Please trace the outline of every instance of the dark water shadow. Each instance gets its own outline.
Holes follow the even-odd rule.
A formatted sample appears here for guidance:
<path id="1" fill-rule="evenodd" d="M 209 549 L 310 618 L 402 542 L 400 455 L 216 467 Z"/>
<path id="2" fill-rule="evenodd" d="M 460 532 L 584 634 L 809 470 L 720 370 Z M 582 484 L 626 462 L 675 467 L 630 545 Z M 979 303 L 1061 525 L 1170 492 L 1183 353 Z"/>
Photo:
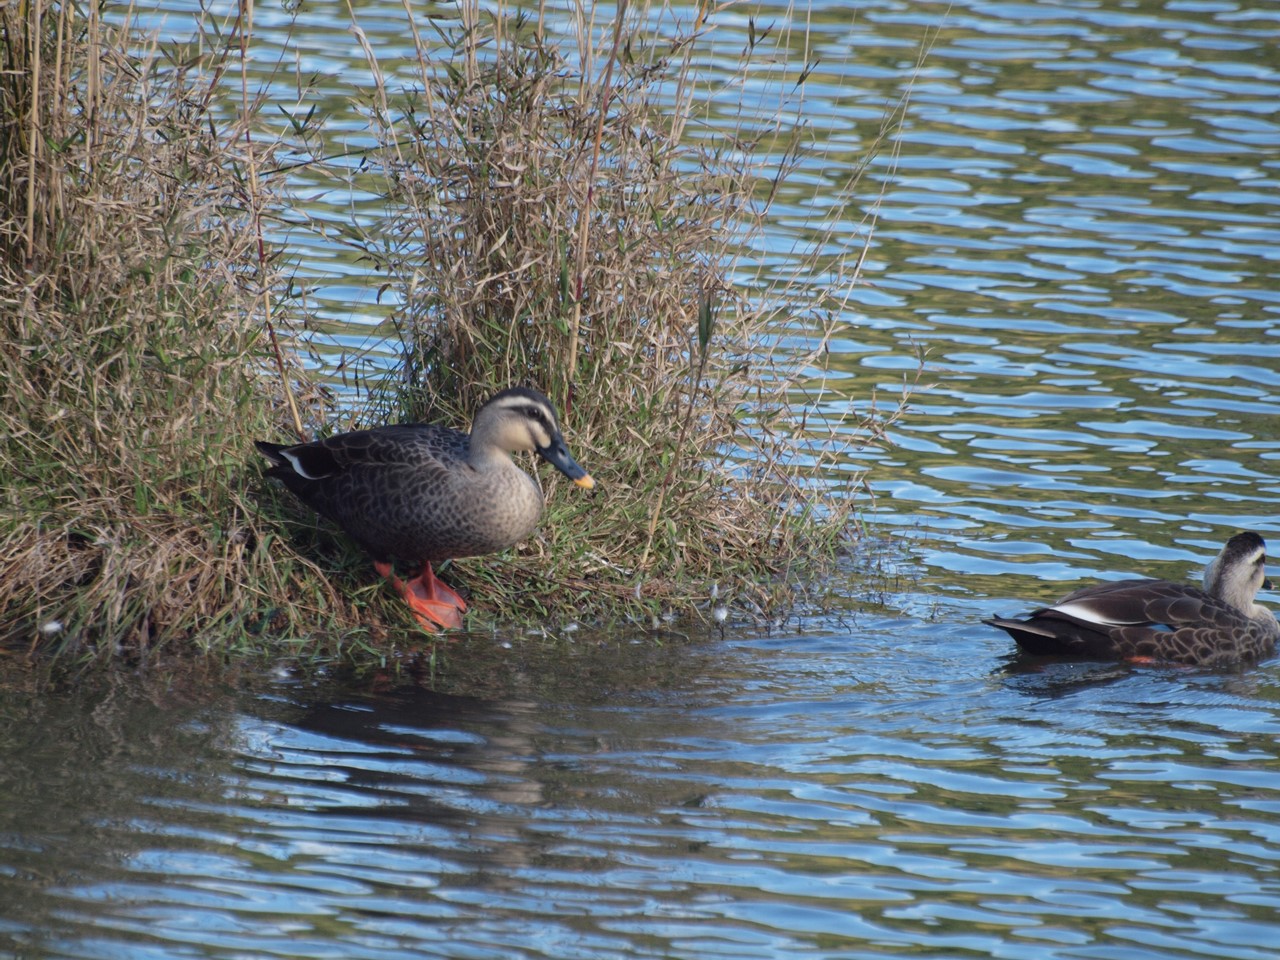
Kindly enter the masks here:
<path id="1" fill-rule="evenodd" d="M 992 670 L 992 675 L 1013 691 L 1037 698 L 1060 698 L 1079 691 L 1113 684 L 1131 677 L 1135 670 L 1134 665 L 1122 662 L 1097 661 L 1055 657 L 1031 656 L 1014 652 L 1007 655 L 1004 663 Z"/>
<path id="2" fill-rule="evenodd" d="M 82 882 L 121 875 L 157 841 L 150 829 L 159 809 L 179 796 L 184 805 L 213 807 L 223 802 L 226 779 L 234 774 L 230 751 L 238 736 L 233 694 L 221 686 L 192 683 L 193 676 L 149 680 L 123 672 L 93 674 L 74 687 L 11 682 L 0 687 L 0 874 L 0 942 L 12 935 L 35 951 L 14 956 L 42 956 L 37 945 L 46 931 L 63 927 L 65 909 Z"/>

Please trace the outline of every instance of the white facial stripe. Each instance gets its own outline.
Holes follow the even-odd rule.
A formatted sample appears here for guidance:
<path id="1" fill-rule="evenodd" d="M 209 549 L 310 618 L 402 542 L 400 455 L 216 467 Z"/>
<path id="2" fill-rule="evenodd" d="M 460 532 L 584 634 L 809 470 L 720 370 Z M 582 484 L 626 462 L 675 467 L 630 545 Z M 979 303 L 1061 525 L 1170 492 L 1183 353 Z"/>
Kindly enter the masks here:
<path id="1" fill-rule="evenodd" d="M 550 445 L 552 438 L 543 426 L 539 423 L 529 420 L 527 424 L 530 436 L 534 443 L 535 448 L 544 448 Z"/>
<path id="2" fill-rule="evenodd" d="M 555 423 L 554 413 L 547 405 L 523 396 L 504 397 L 496 403 L 505 415 L 517 417 L 532 445 L 529 449 L 544 448 L 552 442 L 552 436 L 547 427 Z M 542 419 L 533 418 L 526 412 L 531 407 L 538 410 L 542 415 Z M 509 426 L 503 430 L 510 430 Z"/>
<path id="3" fill-rule="evenodd" d="M 554 420 L 554 415 L 548 406 L 528 397 L 520 396 L 510 396 L 503 398 L 496 403 L 498 407 L 505 410 L 514 410 L 522 413 L 527 407 L 534 407 L 540 410 L 549 422 Z"/>

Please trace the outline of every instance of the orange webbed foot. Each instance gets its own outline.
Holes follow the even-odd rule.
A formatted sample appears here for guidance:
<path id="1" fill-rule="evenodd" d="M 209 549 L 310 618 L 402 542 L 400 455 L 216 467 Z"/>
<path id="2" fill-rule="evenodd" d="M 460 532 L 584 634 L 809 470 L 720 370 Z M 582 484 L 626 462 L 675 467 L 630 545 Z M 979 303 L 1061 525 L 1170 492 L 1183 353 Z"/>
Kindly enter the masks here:
<path id="1" fill-rule="evenodd" d="M 462 614 L 467 608 L 462 598 L 436 578 L 429 563 L 425 564 L 421 573 L 407 581 L 403 581 L 396 577 L 390 563 L 375 563 L 375 569 L 388 580 L 405 601 L 422 627 L 429 632 L 437 632 L 438 628 L 457 629 L 462 627 Z"/>
<path id="2" fill-rule="evenodd" d="M 425 563 L 420 574 L 409 584 L 420 583 L 426 591 L 426 595 L 434 601 L 450 604 L 463 614 L 467 609 L 467 604 L 461 596 L 435 575 L 430 563 Z"/>

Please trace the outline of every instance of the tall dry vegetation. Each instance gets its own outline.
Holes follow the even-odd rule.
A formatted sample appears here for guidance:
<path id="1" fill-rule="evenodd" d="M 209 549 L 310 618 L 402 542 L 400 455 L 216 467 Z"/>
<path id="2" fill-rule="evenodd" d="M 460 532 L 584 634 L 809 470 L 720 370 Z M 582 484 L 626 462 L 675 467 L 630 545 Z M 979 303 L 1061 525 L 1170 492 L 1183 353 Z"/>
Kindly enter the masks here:
<path id="1" fill-rule="evenodd" d="M 375 391 L 368 419 L 441 419 L 461 425 L 493 389 L 525 382 L 544 388 L 562 409 L 571 446 L 600 483 L 589 501 L 559 482 L 543 532 L 506 559 L 466 561 L 463 579 L 486 579 L 482 594 L 506 609 L 528 606 L 566 614 L 697 607 L 715 588 L 757 610 L 785 603 L 794 580 L 819 574 L 850 530 L 853 505 L 810 480 L 851 445 L 880 439 L 902 397 L 859 425 L 820 438 L 825 455 L 797 457 L 805 414 L 796 374 L 823 366 L 822 348 L 861 259 L 795 260 L 790 280 L 766 280 L 745 254 L 763 224 L 775 187 L 802 161 L 803 132 L 722 105 L 767 70 L 780 90 L 799 90 L 807 69 L 779 39 L 753 34 L 732 75 L 699 76 L 698 61 L 709 59 L 714 25 L 696 15 L 682 25 L 649 8 L 624 10 L 620 20 L 595 22 L 593 8 L 571 7 L 556 37 L 543 27 L 547 16 L 462 0 L 458 19 L 443 29 L 407 18 L 407 34 L 417 38 L 416 77 L 406 85 L 403 63 L 387 70 L 354 22 L 373 80 L 353 96 L 379 146 L 333 172 L 338 178 L 355 168 L 358 190 L 381 192 L 384 216 L 328 230 L 363 254 L 395 292 L 389 316 L 401 347 L 401 368 Z M 822 206 L 826 225 L 836 224 L 848 210 L 860 169 Z M 780 332 L 814 336 L 811 353 L 775 352 L 770 346 Z M 823 290 L 799 281 L 819 271 L 830 279 Z"/>
<path id="2" fill-rule="evenodd" d="M 576 34 L 553 40 L 537 21 L 461 0 L 460 19 L 429 42 L 406 6 L 407 27 L 418 37 L 417 84 L 395 87 L 367 42 L 368 75 L 351 88 L 379 146 L 329 168 L 322 92 L 301 87 L 283 132 L 268 133 L 278 107 L 239 70 L 254 41 L 237 19 L 171 55 L 73 5 L 34 1 L 0 9 L 0 639 L 47 640 L 78 653 L 141 655 L 177 637 L 213 652 L 312 645 L 318 635 L 362 643 L 383 610 L 400 637 L 408 618 L 364 573 L 356 554 L 262 482 L 249 440 L 352 419 L 309 394 L 300 417 L 293 397 L 299 341 L 275 339 L 279 257 L 262 241 L 264 217 L 300 215 L 265 190 L 295 165 L 381 191 L 385 216 L 323 229 L 358 250 L 398 295 L 389 316 L 403 363 L 367 397 L 364 419 L 434 419 L 462 425 L 490 391 L 525 381 L 543 387 L 561 407 L 571 447 L 601 483 L 598 497 L 570 496 L 555 480 L 541 533 L 505 557 L 470 559 L 447 575 L 474 588 L 477 609 L 563 618 L 697 610 L 713 589 L 755 611 L 789 600 L 791 583 L 833 559 L 850 529 L 851 507 L 812 478 L 848 444 L 873 440 L 900 408 L 869 416 L 859 432 L 807 436 L 794 371 L 815 369 L 859 260 L 797 260 L 794 276 L 821 269 L 828 288 L 766 279 L 745 253 L 778 184 L 800 159 L 799 133 L 767 123 L 735 126 L 710 110 L 754 69 L 757 34 L 742 54 L 738 75 L 710 96 L 694 67 L 711 25 L 700 19 L 663 31 L 638 14 L 606 27 L 579 9 Z M 775 352 L 769 344 L 803 330 L 815 346 L 809 355 Z M 784 85 L 802 86 L 806 63 L 783 64 Z M 825 223 L 841 220 L 828 201 Z"/>
<path id="3" fill-rule="evenodd" d="M 245 434 L 273 429 L 276 390 L 264 375 L 261 290 L 272 282 L 271 267 L 262 261 L 252 217 L 255 202 L 233 163 L 240 131 L 221 127 L 208 111 L 221 61 L 170 64 L 124 27 L 109 27 L 74 5 L 33 2 L 0 9 L 0 376 L 0 638 L 46 641 L 79 654 L 144 653 L 176 636 L 219 647 L 256 629 L 274 607 L 296 622 L 318 622 L 320 608 L 343 609 L 319 578 L 287 550 L 270 552 L 244 488 Z"/>

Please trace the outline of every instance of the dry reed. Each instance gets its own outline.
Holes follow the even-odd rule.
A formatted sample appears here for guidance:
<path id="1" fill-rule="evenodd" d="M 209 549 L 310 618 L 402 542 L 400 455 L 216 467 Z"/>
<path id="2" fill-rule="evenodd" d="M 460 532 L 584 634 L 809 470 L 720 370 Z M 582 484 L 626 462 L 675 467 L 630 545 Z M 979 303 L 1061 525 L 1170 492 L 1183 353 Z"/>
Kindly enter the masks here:
<path id="1" fill-rule="evenodd" d="M 479 595 L 500 608 L 569 617 L 700 610 L 714 586 L 752 611 L 788 603 L 795 582 L 820 575 L 852 531 L 853 505 L 814 478 L 851 446 L 880 440 L 905 399 L 896 396 L 857 425 L 804 441 L 820 455 L 797 457 L 807 400 L 798 375 L 825 366 L 825 348 L 864 253 L 819 265 L 830 281 L 819 291 L 803 280 L 815 272 L 816 258 L 797 257 L 790 280 L 763 280 L 746 253 L 761 229 L 776 187 L 802 162 L 801 135 L 779 152 L 777 124 L 758 117 L 728 128 L 713 106 L 767 62 L 786 58 L 783 41 L 768 52 L 754 42 L 743 52 L 736 78 L 701 79 L 696 65 L 714 25 L 702 17 L 661 32 L 647 10 L 620 9 L 612 24 L 593 24 L 594 8 L 572 7 L 575 29 L 553 38 L 539 17 L 462 0 L 457 28 L 440 36 L 420 28 L 406 8 L 410 34 L 418 38 L 416 83 L 397 88 L 368 42 L 363 42 L 371 79 L 353 99 L 380 147 L 361 156 L 360 188 L 380 183 L 385 216 L 343 228 L 334 238 L 357 249 L 396 293 L 390 318 L 401 348 L 401 367 L 374 392 L 366 419 L 443 420 L 460 426 L 492 390 L 526 382 L 545 389 L 562 408 L 569 442 L 600 483 L 597 497 L 585 501 L 556 480 L 542 533 L 506 558 L 467 560 L 458 577 L 486 581 Z M 859 167 L 823 211 L 827 230 L 848 214 L 862 171 Z M 817 331 L 814 347 L 799 354 L 770 347 L 782 335 Z M 808 65 L 791 63 L 782 83 L 801 86 Z"/>
<path id="2" fill-rule="evenodd" d="M 851 445 L 877 441 L 902 404 L 870 410 L 858 428 L 811 436 L 799 372 L 817 370 L 861 258 L 820 264 L 829 286 L 763 279 L 746 254 L 779 184 L 801 160 L 801 147 L 767 123 L 691 138 L 688 128 L 713 123 L 694 63 L 711 25 L 704 18 L 664 35 L 639 13 L 602 27 L 580 19 L 577 36 L 554 43 L 538 21 L 461 0 L 461 27 L 436 46 L 418 40 L 419 88 L 396 89 L 366 42 L 370 82 L 353 95 L 381 145 L 363 157 L 359 176 L 382 183 L 386 217 L 351 225 L 333 239 L 357 248 L 400 294 L 392 315 L 403 365 L 368 397 L 364 419 L 434 419 L 461 425 L 489 392 L 515 382 L 541 385 L 559 404 L 572 448 L 601 484 L 598 497 L 571 496 L 556 482 L 541 532 L 505 556 L 467 560 L 447 576 L 469 583 L 479 606 L 534 618 L 600 617 L 699 611 L 714 592 L 757 614 L 791 602 L 793 584 L 820 574 L 852 533 L 852 505 L 818 481 L 827 462 Z M 358 592 L 354 575 L 330 580 L 335 560 L 365 569 L 353 550 L 332 550 L 305 513 L 261 483 L 249 440 L 289 434 L 336 417 L 301 381 L 298 341 L 276 337 L 280 258 L 263 239 L 263 221 L 281 212 L 276 144 L 261 145 L 260 111 L 271 106 L 241 73 L 239 111 L 215 109 L 251 38 L 238 18 L 222 25 L 219 43 L 174 57 L 74 5 L 35 0 L 0 10 L 0 476 L 0 636 L 85 656 L 142 658 L 175 639 L 211 654 L 351 650 L 382 657 L 381 612 L 401 631 L 407 618 L 376 586 Z M 293 125 L 295 156 L 323 156 L 305 119 Z M 802 356 L 769 345 L 801 329 L 813 338 Z M 745 79 L 760 39 L 753 34 L 737 76 Z M 849 203 L 861 171 L 852 171 L 841 199 Z M 819 265 L 799 257 L 795 279 Z M 789 66 L 799 88 L 808 65 Z"/>
<path id="3" fill-rule="evenodd" d="M 124 654 L 141 659 L 176 638 L 220 654 L 274 622 L 295 632 L 354 614 L 310 563 L 290 550 L 269 551 L 255 505 L 245 497 L 245 432 L 266 431 L 276 420 L 279 375 L 267 376 L 260 297 L 273 283 L 271 267 L 253 229 L 253 212 L 261 201 L 239 176 L 248 162 L 238 129 L 222 127 L 208 110 L 228 52 L 205 62 L 175 64 L 125 26 L 107 26 L 89 7 L 35 1 L 4 6 L 0 51 L 0 499 L 0 639 L 38 644 L 80 658 Z"/>

